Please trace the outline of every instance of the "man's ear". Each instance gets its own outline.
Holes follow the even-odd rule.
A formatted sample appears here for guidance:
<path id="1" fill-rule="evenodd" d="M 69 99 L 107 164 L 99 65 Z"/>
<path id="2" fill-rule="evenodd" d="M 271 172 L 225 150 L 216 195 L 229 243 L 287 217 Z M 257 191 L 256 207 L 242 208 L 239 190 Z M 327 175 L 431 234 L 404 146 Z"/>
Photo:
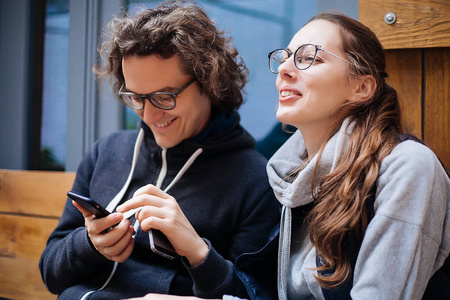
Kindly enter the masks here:
<path id="1" fill-rule="evenodd" d="M 355 102 L 361 102 L 366 101 L 372 97 L 375 92 L 376 88 L 376 82 L 375 78 L 371 75 L 362 75 L 355 79 L 354 80 L 353 91 L 351 96 L 350 101 Z"/>

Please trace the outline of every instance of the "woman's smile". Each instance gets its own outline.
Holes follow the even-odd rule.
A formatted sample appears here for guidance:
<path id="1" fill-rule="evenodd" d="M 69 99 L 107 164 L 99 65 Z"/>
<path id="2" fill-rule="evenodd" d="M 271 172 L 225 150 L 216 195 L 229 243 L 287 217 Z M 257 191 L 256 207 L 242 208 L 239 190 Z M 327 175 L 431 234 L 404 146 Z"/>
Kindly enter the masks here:
<path id="1" fill-rule="evenodd" d="M 297 98 L 302 96 L 302 94 L 298 91 L 293 89 L 287 88 L 283 88 L 285 89 L 280 90 L 279 102 L 286 102 Z"/>

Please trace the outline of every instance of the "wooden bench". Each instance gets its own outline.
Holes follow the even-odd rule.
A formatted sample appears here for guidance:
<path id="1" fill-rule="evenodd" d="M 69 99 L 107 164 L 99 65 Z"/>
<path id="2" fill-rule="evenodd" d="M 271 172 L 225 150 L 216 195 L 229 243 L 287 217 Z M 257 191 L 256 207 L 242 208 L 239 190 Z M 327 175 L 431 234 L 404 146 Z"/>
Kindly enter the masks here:
<path id="1" fill-rule="evenodd" d="M 56 299 L 56 296 L 49 293 L 42 281 L 38 266 L 40 256 L 45 247 L 48 237 L 57 224 L 65 204 L 66 194 L 71 188 L 76 173 L 70 172 L 36 171 L 28 171 L 6 170 L 0 169 L 0 296 L 9 299 Z"/>

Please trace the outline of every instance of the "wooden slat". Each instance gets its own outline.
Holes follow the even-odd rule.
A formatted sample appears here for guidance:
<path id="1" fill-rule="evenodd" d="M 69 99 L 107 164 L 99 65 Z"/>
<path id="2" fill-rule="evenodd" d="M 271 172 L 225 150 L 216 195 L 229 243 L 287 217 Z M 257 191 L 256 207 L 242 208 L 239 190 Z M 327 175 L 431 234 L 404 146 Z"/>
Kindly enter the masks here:
<path id="1" fill-rule="evenodd" d="M 426 49 L 426 80 L 425 103 L 425 120 L 424 139 L 436 153 L 448 171 L 450 172 L 450 48 L 439 48 L 435 49 Z"/>
<path id="2" fill-rule="evenodd" d="M 422 50 L 418 49 L 402 49 L 398 50 L 389 50 L 385 51 L 386 55 L 386 70 L 389 76 L 385 81 L 397 91 L 402 111 L 403 125 L 406 131 L 419 137 L 422 138 L 422 66 Z"/>
<path id="3" fill-rule="evenodd" d="M 57 218 L 52 219 L 35 217 L 26 217 L 14 215 L 0 215 L 0 257 L 4 257 L 13 259 L 20 258 L 32 259 L 37 263 L 41 254 L 45 247 L 47 239 L 52 231 L 56 226 L 58 222 Z"/>
<path id="4" fill-rule="evenodd" d="M 44 284 L 41 278 L 38 266 L 40 256 L 45 247 L 46 242 L 48 237 L 57 224 L 58 218 L 27 217 L 15 215 L 0 215 L 0 256 L 0 297 L 4 297 L 12 299 L 56 299 L 56 296 L 49 293 Z"/>
<path id="5" fill-rule="evenodd" d="M 41 278 L 38 266 L 40 256 L 45 247 L 48 237 L 57 224 L 66 200 L 66 192 L 70 190 L 76 173 L 70 172 L 0 170 L 0 297 L 15 299 L 56 299 L 56 296 L 48 292 Z"/>
<path id="6" fill-rule="evenodd" d="M 38 268 L 38 265 L 35 260 L 22 258 L 14 259 L 0 257 L 0 297 L 11 299 L 20 299 L 35 300 L 56 299 L 56 296 L 49 293 L 42 281 Z"/>
<path id="7" fill-rule="evenodd" d="M 366 25 L 374 31 L 385 49 L 415 48 L 450 47 L 450 0 L 359 0 L 359 21 Z M 395 13 L 397 20 L 394 24 L 389 25 L 384 22 L 384 15 L 389 12 Z"/>
<path id="8" fill-rule="evenodd" d="M 35 215 L 56 217 L 60 217 L 66 200 L 66 193 L 70 190 L 76 173 L 70 172 L 42 171 L 24 171 L 0 170 L 0 212 L 7 212 L 31 215 Z"/>

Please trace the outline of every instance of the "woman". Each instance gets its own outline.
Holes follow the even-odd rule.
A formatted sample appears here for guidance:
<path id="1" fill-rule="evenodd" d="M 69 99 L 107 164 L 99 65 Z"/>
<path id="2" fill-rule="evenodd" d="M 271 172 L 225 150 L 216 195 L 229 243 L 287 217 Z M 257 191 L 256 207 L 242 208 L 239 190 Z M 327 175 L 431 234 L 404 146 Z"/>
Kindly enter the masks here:
<path id="1" fill-rule="evenodd" d="M 294 36 L 287 49 L 276 50 L 269 55 L 271 71 L 278 74 L 276 84 L 279 94 L 278 121 L 297 127 L 298 131 L 271 158 L 267 167 L 270 183 L 283 207 L 280 234 L 278 293 L 280 299 L 337 298 L 368 299 L 419 299 L 424 295 L 429 279 L 442 266 L 450 250 L 450 225 L 448 221 L 450 196 L 450 181 L 435 154 L 422 144 L 404 137 L 401 129 L 399 104 L 395 90 L 386 84 L 385 61 L 382 47 L 372 31 L 360 23 L 338 13 L 324 13 L 315 17 Z"/>
<path id="2" fill-rule="evenodd" d="M 382 47 L 373 32 L 360 23 L 339 13 L 322 13 L 310 20 L 293 38 L 287 49 L 274 50 L 269 56 L 271 71 L 278 74 L 276 84 L 279 94 L 278 121 L 297 127 L 296 133 L 270 158 L 267 168 L 270 183 L 283 207 L 279 240 L 278 267 L 278 299 L 422 299 L 449 299 L 443 291 L 450 283 L 442 280 L 443 264 L 450 251 L 450 225 L 449 221 L 450 181 L 440 162 L 431 150 L 413 138 L 402 134 L 399 105 L 395 90 L 386 84 L 385 61 Z M 236 266 L 238 274 L 243 261 L 238 259 Z M 146 299 L 162 299 L 154 295 Z M 277 242 L 277 238 L 272 238 L 272 244 Z"/>

